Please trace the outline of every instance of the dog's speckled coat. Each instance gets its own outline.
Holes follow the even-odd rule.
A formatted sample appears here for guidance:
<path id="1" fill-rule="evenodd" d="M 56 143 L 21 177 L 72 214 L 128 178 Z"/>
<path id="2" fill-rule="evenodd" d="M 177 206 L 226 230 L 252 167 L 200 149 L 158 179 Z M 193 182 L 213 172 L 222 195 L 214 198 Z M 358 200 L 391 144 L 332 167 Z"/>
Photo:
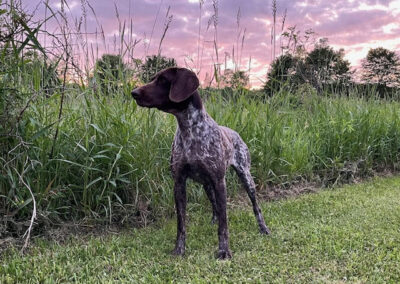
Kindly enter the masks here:
<path id="1" fill-rule="evenodd" d="M 145 107 L 154 107 L 166 112 L 171 113 L 177 118 L 178 126 L 172 147 L 171 164 L 171 169 L 175 184 L 174 192 L 177 214 L 177 237 L 176 244 L 173 254 L 183 255 L 185 251 L 185 241 L 186 233 L 185 222 L 186 200 L 186 179 L 190 178 L 202 184 L 212 205 L 213 211 L 213 221 L 218 220 L 218 231 L 219 243 L 218 258 L 222 259 L 231 258 L 228 241 L 229 237 L 226 210 L 226 194 L 225 175 L 229 166 L 233 166 L 244 186 L 252 203 L 254 212 L 259 226 L 260 232 L 264 234 L 269 234 L 255 196 L 255 184 L 250 173 L 250 156 L 247 146 L 236 132 L 226 127 L 220 126 L 210 117 L 204 108 L 197 90 L 199 83 L 197 76 L 190 70 L 183 68 L 168 68 L 158 73 L 150 83 L 132 91 L 132 95 L 139 105 Z"/>

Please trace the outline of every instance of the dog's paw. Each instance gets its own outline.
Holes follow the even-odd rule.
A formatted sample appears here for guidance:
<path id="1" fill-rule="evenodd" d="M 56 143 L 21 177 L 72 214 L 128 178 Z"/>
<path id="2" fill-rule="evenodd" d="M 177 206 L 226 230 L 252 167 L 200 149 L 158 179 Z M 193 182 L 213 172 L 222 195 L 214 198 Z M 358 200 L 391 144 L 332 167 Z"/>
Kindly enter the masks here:
<path id="1" fill-rule="evenodd" d="M 260 232 L 261 234 L 270 235 L 271 233 L 271 232 L 268 228 L 268 227 L 264 225 L 265 226 L 260 227 Z"/>
<path id="2" fill-rule="evenodd" d="M 211 219 L 211 223 L 212 225 L 216 224 L 217 220 L 217 216 L 215 215 L 213 215 Z"/>
<path id="3" fill-rule="evenodd" d="M 228 248 L 227 250 L 219 250 L 217 256 L 218 260 L 227 260 L 232 258 L 231 252 L 230 252 Z"/>
<path id="4" fill-rule="evenodd" d="M 173 251 L 171 253 L 172 255 L 177 256 L 183 256 L 185 253 L 185 249 L 183 247 L 179 246 L 180 247 L 175 247 Z"/>

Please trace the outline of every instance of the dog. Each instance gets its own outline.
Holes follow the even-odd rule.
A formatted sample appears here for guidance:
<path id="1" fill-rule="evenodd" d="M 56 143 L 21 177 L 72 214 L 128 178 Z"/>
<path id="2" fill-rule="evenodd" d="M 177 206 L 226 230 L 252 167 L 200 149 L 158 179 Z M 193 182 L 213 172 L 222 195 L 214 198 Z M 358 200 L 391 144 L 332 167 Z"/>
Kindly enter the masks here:
<path id="1" fill-rule="evenodd" d="M 254 213 L 261 233 L 270 234 L 256 200 L 255 193 L 255 184 L 250 173 L 250 156 L 248 148 L 237 132 L 223 126 L 219 126 L 207 113 L 197 90 L 199 86 L 199 81 L 195 73 L 185 68 L 171 67 L 158 72 L 149 83 L 133 90 L 131 94 L 139 106 L 149 108 L 156 108 L 162 111 L 172 114 L 176 117 L 178 125 L 172 147 L 172 153 L 170 163 L 171 170 L 174 181 L 174 194 L 177 217 L 177 236 L 175 248 L 172 253 L 176 255 L 184 255 L 185 251 L 186 228 L 185 224 L 186 212 L 186 181 L 188 177 L 202 184 L 212 205 L 213 214 L 212 221 L 218 220 L 218 233 L 219 247 L 217 255 L 217 259 L 227 259 L 232 257 L 229 248 L 229 237 L 226 208 L 227 204 L 227 196 L 225 178 L 228 167 L 232 166 L 238 175 L 245 188 L 252 203 Z"/>

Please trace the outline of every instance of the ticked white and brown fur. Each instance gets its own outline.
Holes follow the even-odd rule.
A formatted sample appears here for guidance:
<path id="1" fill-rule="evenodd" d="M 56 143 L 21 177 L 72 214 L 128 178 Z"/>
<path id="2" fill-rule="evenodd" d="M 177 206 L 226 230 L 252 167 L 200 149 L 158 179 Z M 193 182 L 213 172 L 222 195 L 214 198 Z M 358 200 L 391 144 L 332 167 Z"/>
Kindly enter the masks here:
<path id="1" fill-rule="evenodd" d="M 213 213 L 212 222 L 218 221 L 218 234 L 219 242 L 218 259 L 231 258 L 228 241 L 229 237 L 227 222 L 226 205 L 227 195 L 226 191 L 225 176 L 227 170 L 231 165 L 238 175 L 245 188 L 252 203 L 254 213 L 261 233 L 269 235 L 269 230 L 265 224 L 261 211 L 256 201 L 255 192 L 255 184 L 250 173 L 250 155 L 247 147 L 237 132 L 226 127 L 220 126 L 210 117 L 204 108 L 197 90 L 199 83 L 197 76 L 189 69 L 173 67 L 159 72 L 149 84 L 133 90 L 132 94 L 138 105 L 145 107 L 154 107 L 174 115 L 178 121 L 178 126 L 172 147 L 171 164 L 171 169 L 174 181 L 174 193 L 177 216 L 177 239 L 173 253 L 177 255 L 183 255 L 185 251 L 186 228 L 185 224 L 186 214 L 186 179 L 190 178 L 202 184 L 212 205 Z"/>

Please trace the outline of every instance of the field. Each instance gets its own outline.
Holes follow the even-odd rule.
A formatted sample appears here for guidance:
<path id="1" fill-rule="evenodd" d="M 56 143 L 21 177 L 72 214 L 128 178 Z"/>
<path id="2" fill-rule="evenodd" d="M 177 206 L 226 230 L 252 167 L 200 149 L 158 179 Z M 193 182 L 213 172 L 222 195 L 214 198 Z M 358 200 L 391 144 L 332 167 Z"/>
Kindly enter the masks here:
<path id="1" fill-rule="evenodd" d="M 74 14 L 65 0 L 57 4 L 41 1 L 38 10 L 26 11 L 21 0 L 0 1 L 0 283 L 43 282 L 184 282 L 374 282 L 400 282 L 399 178 L 379 178 L 375 176 L 399 173 L 400 165 L 400 95 L 397 83 L 400 61 L 395 52 L 380 48 L 370 50 L 375 56 L 386 54 L 392 61 L 390 69 L 380 57 L 378 65 L 370 65 L 370 79 L 354 77 L 344 50 L 334 51 L 322 37 L 317 42 L 311 29 L 301 33 L 295 26 L 284 29 L 286 11 L 283 20 L 278 51 L 275 55 L 277 2 L 272 0 L 273 26 L 271 33 L 271 63 L 262 89 L 253 90 L 249 87 L 252 57 L 248 57 L 248 69 L 241 63 L 246 30 L 240 26 L 241 8 L 237 10 L 233 50 L 222 58 L 218 37 L 218 0 L 206 4 L 214 12 L 206 25 L 201 26 L 204 1 L 199 1 L 198 32 L 192 33 L 196 40 L 197 57 L 189 62 L 185 55 L 185 66 L 201 74 L 204 43 L 212 43 L 210 70 L 199 89 L 205 108 L 218 124 L 230 127 L 239 133 L 249 148 L 252 162 L 251 172 L 257 185 L 257 194 L 272 236 L 260 236 L 246 197 L 233 171 L 228 172 L 227 179 L 230 232 L 233 257 L 232 261 L 216 261 L 215 256 L 217 241 L 216 227 L 210 224 L 210 206 L 202 187 L 190 181 L 187 188 L 189 223 L 186 257 L 176 258 L 170 255 L 176 232 L 173 186 L 169 165 L 172 140 L 177 126 L 174 116 L 152 109 L 140 108 L 130 96 L 132 89 L 149 81 L 156 71 L 178 64 L 175 59 L 163 56 L 163 43 L 173 19 L 168 6 L 160 39 L 150 50 L 158 44 L 158 52 L 148 53 L 158 17 L 157 11 L 150 38 L 143 38 L 145 53 L 136 52 L 141 41 L 133 30 L 134 23 L 129 10 L 129 25 L 114 3 L 116 29 L 112 38 L 99 26 L 91 33 L 86 22 L 98 19 L 90 1 L 73 1 L 74 5 L 80 5 L 81 15 Z M 201 33 L 213 33 L 211 42 Z M 56 33 L 45 30 L 57 24 Z M 37 18 L 40 9 L 45 14 Z M 209 49 L 204 55 L 210 59 Z"/>
<path id="2" fill-rule="evenodd" d="M 263 236 L 259 234 L 250 206 L 233 202 L 229 203 L 230 234 L 233 257 L 232 261 L 217 261 L 214 256 L 217 246 L 216 226 L 210 224 L 211 211 L 190 205 L 187 248 L 186 256 L 182 258 L 170 256 L 175 236 L 175 220 L 164 219 L 144 229 L 136 230 L 131 229 L 117 235 L 95 236 L 89 238 L 73 237 L 61 244 L 38 239 L 29 253 L 23 256 L 16 250 L 7 252 L 0 261 L 0 283 L 27 282 L 64 282 L 105 283 L 117 281 L 123 283 L 165 283 L 169 282 L 184 283 L 204 283 L 217 282 L 240 283 L 244 282 L 293 283 L 327 282 L 396 283 L 400 281 L 400 233 L 398 225 L 400 221 L 400 203 L 399 198 L 400 178 L 378 178 L 366 183 L 321 192 L 283 201 L 262 203 L 262 208 L 272 231 L 272 236 Z"/>
<path id="3" fill-rule="evenodd" d="M 15 143 L 16 149 L 9 152 L 8 161 L 1 170 L 6 174 L 0 181 L 4 206 L 11 212 L 15 210 L 20 219 L 27 218 L 31 215 L 32 199 L 26 187 L 28 185 L 36 198 L 39 221 L 59 222 L 86 217 L 105 223 L 144 224 L 160 216 L 171 216 L 173 209 L 172 181 L 169 170 L 170 147 L 176 127 L 175 117 L 158 111 L 138 108 L 133 100 L 126 95 L 99 97 L 87 90 L 74 89 L 66 95 L 62 119 L 57 122 L 59 95 L 38 99 L 24 114 L 25 120 L 21 123 L 20 131 L 24 144 Z M 296 183 L 313 183 L 319 186 L 331 186 L 339 183 L 352 181 L 357 177 L 368 176 L 381 169 L 397 169 L 400 141 L 400 113 L 398 102 L 360 98 L 334 97 L 318 97 L 311 91 L 299 94 L 282 93 L 269 100 L 232 93 L 228 99 L 217 90 L 202 92 L 208 112 L 219 124 L 228 126 L 238 131 L 250 148 L 252 160 L 252 171 L 261 194 L 266 193 L 270 185 L 280 185 L 284 191 L 286 186 Z M 203 189 L 195 185 L 189 185 L 189 201 L 195 203 L 205 203 Z M 231 172 L 228 176 L 229 195 L 234 196 L 239 190 L 237 179 Z M 57 124 L 59 129 L 58 140 L 54 140 L 54 133 Z M 18 182 L 23 175 L 26 185 Z"/>

